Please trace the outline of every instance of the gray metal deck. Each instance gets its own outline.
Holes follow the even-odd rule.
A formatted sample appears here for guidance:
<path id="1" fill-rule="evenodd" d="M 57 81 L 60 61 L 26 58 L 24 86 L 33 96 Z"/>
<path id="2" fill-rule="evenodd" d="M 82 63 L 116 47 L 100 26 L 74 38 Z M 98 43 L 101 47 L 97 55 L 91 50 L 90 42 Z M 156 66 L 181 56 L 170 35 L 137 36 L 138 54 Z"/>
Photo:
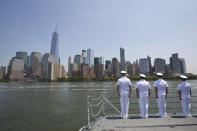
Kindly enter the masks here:
<path id="1" fill-rule="evenodd" d="M 134 115 L 132 116 L 131 116 L 127 119 L 120 119 L 120 117 L 116 116 L 102 116 L 98 118 L 97 119 L 95 123 L 92 123 L 92 131 L 145 131 L 143 130 L 148 131 L 197 131 L 197 115 L 194 116 L 190 118 L 184 118 L 180 116 L 168 116 L 165 118 L 160 118 L 156 116 L 150 116 L 149 118 L 145 119 L 141 119 L 138 117 Z"/>

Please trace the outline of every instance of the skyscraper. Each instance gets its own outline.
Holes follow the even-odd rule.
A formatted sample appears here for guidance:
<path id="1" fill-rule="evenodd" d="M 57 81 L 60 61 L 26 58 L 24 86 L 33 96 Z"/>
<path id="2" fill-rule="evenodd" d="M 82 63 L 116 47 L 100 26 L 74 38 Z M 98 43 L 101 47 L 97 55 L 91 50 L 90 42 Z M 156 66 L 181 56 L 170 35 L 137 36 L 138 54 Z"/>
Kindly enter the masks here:
<path id="1" fill-rule="evenodd" d="M 126 65 L 125 54 L 125 50 L 122 48 L 120 48 L 120 69 L 121 71 L 125 71 L 126 69 Z"/>
<path id="2" fill-rule="evenodd" d="M 28 64 L 29 63 L 28 59 L 29 61 L 28 57 L 28 53 L 26 52 L 16 52 L 16 58 L 23 59 L 24 61 L 24 71 L 27 75 L 28 71 Z"/>
<path id="3" fill-rule="evenodd" d="M 81 54 L 83 61 L 82 63 L 85 64 L 86 52 L 86 50 L 82 50 L 82 56 Z"/>
<path id="4" fill-rule="evenodd" d="M 112 73 L 114 76 L 118 76 L 120 71 L 119 68 L 119 62 L 117 58 L 112 58 Z"/>
<path id="5" fill-rule="evenodd" d="M 164 59 L 160 58 L 156 58 L 154 61 L 154 71 L 157 72 L 166 73 L 166 63 Z"/>
<path id="6" fill-rule="evenodd" d="M 72 58 L 73 57 L 69 56 L 68 63 L 68 75 L 71 76 L 72 72 Z"/>
<path id="7" fill-rule="evenodd" d="M 49 53 L 45 53 L 42 58 L 41 65 L 41 74 L 43 78 L 48 79 L 49 77 L 49 63 L 53 61 L 54 61 L 54 60 L 51 54 Z"/>
<path id="8" fill-rule="evenodd" d="M 88 63 L 89 67 L 93 68 L 94 64 L 94 50 L 92 49 L 87 49 L 86 63 L 87 65 Z"/>
<path id="9" fill-rule="evenodd" d="M 74 64 L 75 62 L 78 66 L 79 72 L 80 70 L 80 68 L 83 60 L 82 59 L 81 55 L 75 55 L 74 58 Z"/>
<path id="10" fill-rule="evenodd" d="M 98 57 L 94 57 L 94 66 L 100 63 L 100 58 Z"/>
<path id="11" fill-rule="evenodd" d="M 182 73 L 186 73 L 186 63 L 184 58 L 179 58 L 180 72 Z"/>
<path id="12" fill-rule="evenodd" d="M 149 59 L 147 58 L 142 58 L 144 59 L 140 59 L 139 64 L 140 69 L 140 73 L 142 73 L 148 75 L 149 75 L 150 71 L 149 64 Z"/>
<path id="13" fill-rule="evenodd" d="M 175 73 L 180 73 L 180 67 L 179 62 L 178 53 L 174 53 L 176 54 L 172 54 L 172 57 L 170 57 L 170 62 L 171 70 Z"/>
<path id="14" fill-rule="evenodd" d="M 30 67 L 30 72 L 33 78 L 40 77 L 41 75 L 41 53 L 39 52 L 32 52 L 30 56 L 30 62 L 29 69 Z"/>
<path id="15" fill-rule="evenodd" d="M 53 56 L 55 61 L 59 63 L 59 50 L 58 39 L 57 26 L 56 24 L 55 32 L 52 34 L 51 48 L 51 51 L 50 52 L 52 56 Z"/>

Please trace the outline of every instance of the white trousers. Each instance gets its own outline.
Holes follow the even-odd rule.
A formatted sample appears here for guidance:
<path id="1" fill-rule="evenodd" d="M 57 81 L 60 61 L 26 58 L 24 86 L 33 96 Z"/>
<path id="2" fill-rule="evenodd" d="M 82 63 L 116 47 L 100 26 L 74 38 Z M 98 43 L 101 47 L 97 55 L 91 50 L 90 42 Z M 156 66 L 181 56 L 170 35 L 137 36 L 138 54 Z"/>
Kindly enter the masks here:
<path id="1" fill-rule="evenodd" d="M 164 93 L 160 94 L 158 94 L 157 105 L 158 103 L 159 115 L 162 117 L 166 117 L 166 94 Z"/>
<path id="2" fill-rule="evenodd" d="M 183 95 L 182 98 L 182 106 L 183 116 L 190 116 L 191 115 L 190 112 L 191 108 L 190 99 L 190 95 L 187 96 Z"/>
<path id="3" fill-rule="evenodd" d="M 121 117 L 124 118 L 128 118 L 128 114 L 129 104 L 129 92 L 127 91 L 121 91 L 120 93 L 120 97 L 121 111 Z"/>
<path id="4" fill-rule="evenodd" d="M 148 93 L 143 93 L 139 95 L 139 99 L 140 111 L 140 117 L 147 118 L 148 116 L 148 104 L 149 106 L 148 99 Z"/>

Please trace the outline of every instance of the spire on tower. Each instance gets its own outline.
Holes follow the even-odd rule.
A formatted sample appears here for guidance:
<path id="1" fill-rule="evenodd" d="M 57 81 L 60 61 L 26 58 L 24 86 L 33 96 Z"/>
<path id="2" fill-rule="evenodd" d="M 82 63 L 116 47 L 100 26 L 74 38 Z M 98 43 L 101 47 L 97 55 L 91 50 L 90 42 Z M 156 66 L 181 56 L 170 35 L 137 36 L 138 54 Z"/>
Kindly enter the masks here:
<path id="1" fill-rule="evenodd" d="M 57 24 L 56 22 L 55 31 L 56 33 L 57 31 Z"/>

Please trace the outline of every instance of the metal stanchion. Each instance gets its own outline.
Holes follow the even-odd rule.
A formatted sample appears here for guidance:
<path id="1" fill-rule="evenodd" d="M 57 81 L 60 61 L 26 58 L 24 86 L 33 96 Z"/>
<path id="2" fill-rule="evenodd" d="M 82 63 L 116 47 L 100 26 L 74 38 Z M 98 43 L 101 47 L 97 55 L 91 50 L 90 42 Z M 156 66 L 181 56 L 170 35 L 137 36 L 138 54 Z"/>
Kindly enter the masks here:
<path id="1" fill-rule="evenodd" d="M 91 127 L 90 126 L 90 110 L 88 109 L 90 109 L 89 105 L 90 107 L 89 102 L 89 94 L 87 97 L 87 107 L 88 119 L 88 123 L 87 128 L 89 131 Z"/>

